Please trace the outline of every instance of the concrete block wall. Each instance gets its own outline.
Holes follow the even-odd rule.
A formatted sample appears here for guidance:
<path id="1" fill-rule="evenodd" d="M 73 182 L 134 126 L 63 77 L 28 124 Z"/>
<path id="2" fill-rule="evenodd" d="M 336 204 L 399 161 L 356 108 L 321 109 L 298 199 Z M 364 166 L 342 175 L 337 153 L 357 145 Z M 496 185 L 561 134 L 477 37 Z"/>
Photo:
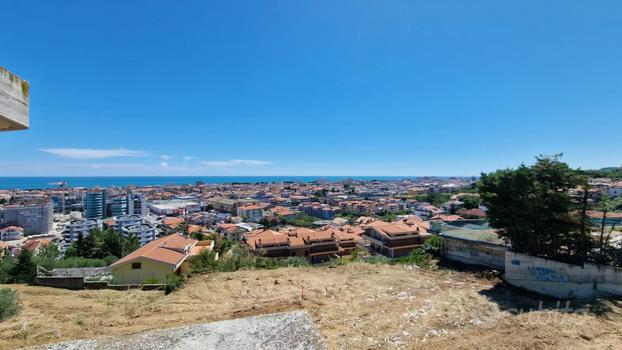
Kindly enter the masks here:
<path id="1" fill-rule="evenodd" d="M 587 263 L 583 266 L 573 265 L 557 261 L 507 251 L 505 257 L 505 273 L 504 278 L 507 283 L 546 295 L 562 299 L 581 298 L 595 298 L 609 296 L 622 297 L 622 269 L 613 267 Z"/>
<path id="2" fill-rule="evenodd" d="M 0 131 L 28 129 L 29 125 L 29 83 L 16 76 L 2 67 L 0 67 Z"/>
<path id="3" fill-rule="evenodd" d="M 84 283 L 84 277 L 37 277 L 34 282 L 36 285 L 43 286 L 58 288 L 62 288 L 66 289 L 77 290 L 83 289 Z"/>
<path id="4" fill-rule="evenodd" d="M 441 254 L 450 260 L 457 261 L 466 264 L 482 266 L 498 270 L 504 270 L 505 266 L 505 257 L 506 247 L 495 245 L 485 243 L 465 240 L 444 236 L 442 238 Z"/>

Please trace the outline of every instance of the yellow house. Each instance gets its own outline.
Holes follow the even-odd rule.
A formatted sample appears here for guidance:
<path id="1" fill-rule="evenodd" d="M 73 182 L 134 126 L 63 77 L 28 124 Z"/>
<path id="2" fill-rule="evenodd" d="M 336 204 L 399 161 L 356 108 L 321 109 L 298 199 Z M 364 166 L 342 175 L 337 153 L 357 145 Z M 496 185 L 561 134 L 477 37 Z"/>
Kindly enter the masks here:
<path id="1" fill-rule="evenodd" d="M 112 272 L 115 284 L 145 284 L 145 282 L 156 283 L 164 283 L 168 274 L 179 274 L 184 272 L 182 266 L 185 260 L 190 256 L 197 254 L 201 249 L 197 249 L 197 240 L 187 238 L 179 234 L 172 234 L 167 236 L 153 241 L 147 244 L 112 264 Z"/>

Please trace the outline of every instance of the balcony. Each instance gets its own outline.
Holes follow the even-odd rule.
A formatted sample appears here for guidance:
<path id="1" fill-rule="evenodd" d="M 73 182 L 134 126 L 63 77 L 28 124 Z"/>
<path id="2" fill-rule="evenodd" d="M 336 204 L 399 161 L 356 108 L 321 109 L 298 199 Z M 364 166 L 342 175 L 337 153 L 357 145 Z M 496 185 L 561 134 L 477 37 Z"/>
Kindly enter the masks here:
<path id="1" fill-rule="evenodd" d="M 0 131 L 7 131 L 29 129 L 29 83 L 16 76 L 2 67 L 0 67 Z"/>

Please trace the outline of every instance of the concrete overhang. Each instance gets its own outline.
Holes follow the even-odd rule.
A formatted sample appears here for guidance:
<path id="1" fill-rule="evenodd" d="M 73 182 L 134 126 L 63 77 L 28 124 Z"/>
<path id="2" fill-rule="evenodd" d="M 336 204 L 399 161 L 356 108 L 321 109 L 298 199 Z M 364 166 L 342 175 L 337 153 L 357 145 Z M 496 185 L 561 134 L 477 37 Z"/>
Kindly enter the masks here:
<path id="1" fill-rule="evenodd" d="M 0 131 L 7 131 L 29 129 L 29 83 L 0 66 Z"/>

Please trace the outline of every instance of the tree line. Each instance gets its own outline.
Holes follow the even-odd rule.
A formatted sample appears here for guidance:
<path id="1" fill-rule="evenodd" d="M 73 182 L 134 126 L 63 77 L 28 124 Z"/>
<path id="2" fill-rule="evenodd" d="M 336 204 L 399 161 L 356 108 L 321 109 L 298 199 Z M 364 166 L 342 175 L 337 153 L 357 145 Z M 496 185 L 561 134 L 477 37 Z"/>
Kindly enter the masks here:
<path id="1" fill-rule="evenodd" d="M 127 237 L 111 230 L 91 230 L 87 236 L 79 234 L 76 241 L 69 246 L 64 255 L 61 255 L 61 251 L 56 243 L 49 243 L 42 246 L 35 253 L 23 248 L 17 257 L 11 256 L 8 251 L 0 252 L 0 283 L 31 283 L 37 275 L 37 266 L 41 266 L 47 269 L 78 267 L 98 267 L 107 266 L 124 256 L 139 248 L 140 244 L 138 238 L 133 236 Z"/>
<path id="2" fill-rule="evenodd" d="M 600 229 L 587 214 L 591 210 L 603 209 L 603 202 L 596 197 L 589 184 L 587 175 L 581 170 L 572 168 L 561 160 L 561 154 L 552 156 L 539 156 L 531 167 L 524 164 L 515 169 L 505 169 L 482 174 L 477 187 L 483 205 L 488 208 L 487 216 L 491 226 L 497 229 L 499 235 L 510 243 L 512 251 L 578 264 L 592 262 L 622 266 L 622 250 L 611 245 L 610 240 L 613 228 L 605 232 L 604 218 Z M 593 232 L 600 233 L 593 236 Z"/>

